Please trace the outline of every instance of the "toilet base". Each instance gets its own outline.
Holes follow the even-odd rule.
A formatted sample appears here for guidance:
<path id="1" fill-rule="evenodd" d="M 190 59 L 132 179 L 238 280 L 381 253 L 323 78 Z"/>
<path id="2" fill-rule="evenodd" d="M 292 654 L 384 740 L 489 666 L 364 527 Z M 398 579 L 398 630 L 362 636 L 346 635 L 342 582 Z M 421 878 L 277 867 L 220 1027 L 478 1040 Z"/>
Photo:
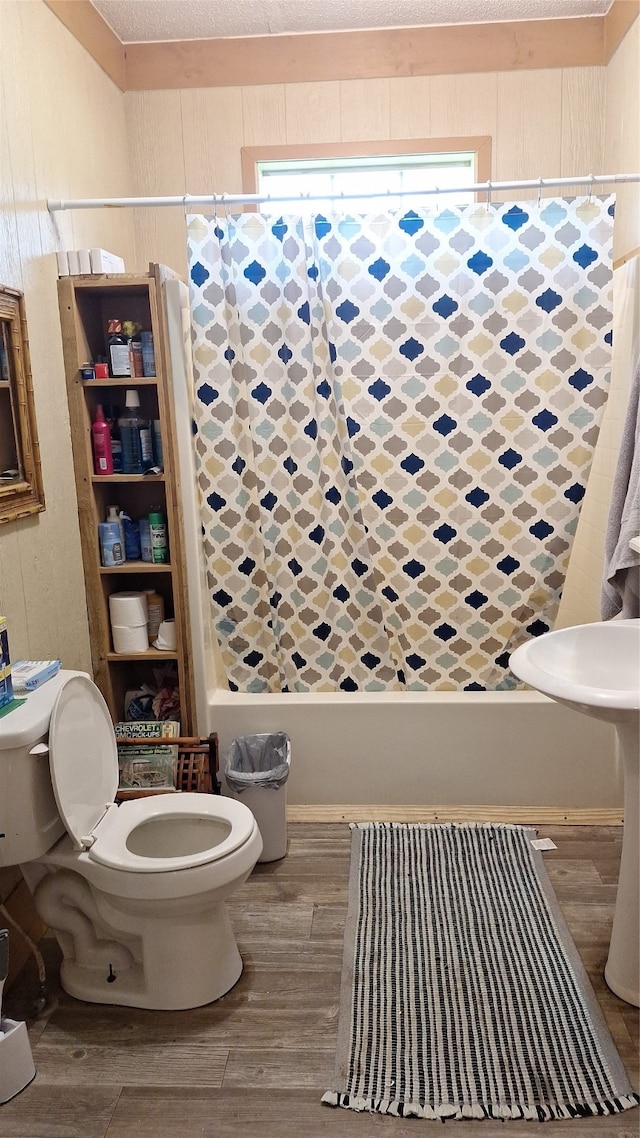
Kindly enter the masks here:
<path id="1" fill-rule="evenodd" d="M 45 856 L 22 867 L 40 918 L 53 931 L 62 951 L 61 986 L 73 997 L 86 1002 L 163 1010 L 185 1010 L 212 1003 L 230 990 L 239 979 L 243 966 L 225 901 L 250 875 L 262 848 L 258 827 L 250 813 L 251 828 L 248 841 L 219 861 L 173 871 L 145 873 L 116 869 L 91 859 L 90 851 L 75 849 L 66 835 Z"/>
<path id="2" fill-rule="evenodd" d="M 138 914 L 134 921 L 120 910 L 118 923 L 121 929 L 130 922 L 129 934 L 136 925 L 139 941 L 133 956 L 112 965 L 103 945 L 99 960 L 78 962 L 77 955 L 64 952 L 69 938 L 59 938 L 64 954 L 60 975 L 62 988 L 75 998 L 89 1002 L 163 1010 L 183 1010 L 208 1004 L 222 997 L 239 980 L 243 966 L 225 903 L 217 902 L 202 913 L 178 926 L 159 918 Z M 109 916 L 102 897 L 101 913 L 102 919 Z"/>
<path id="3" fill-rule="evenodd" d="M 104 969 L 81 966 L 71 960 L 63 960 L 60 969 L 60 982 L 63 989 L 71 996 L 81 1001 L 158 1010 L 185 1010 L 205 1005 L 219 999 L 235 985 L 242 974 L 243 966 L 238 947 L 234 945 L 235 953 L 227 956 L 222 970 L 218 968 L 194 985 L 192 976 L 188 992 L 182 984 L 180 994 L 174 990 L 157 993 L 146 988 L 142 966 L 135 966 L 123 972 L 115 972 L 116 980 L 110 981 Z M 181 967 L 189 969 L 188 955 Z"/>
<path id="4" fill-rule="evenodd" d="M 128 1006 L 160 1010 L 180 1010 L 198 1007 L 219 999 L 236 983 L 242 972 L 243 965 L 224 901 L 210 902 L 207 906 L 180 904 L 180 921 L 172 911 L 159 916 L 156 905 L 149 907 L 111 895 L 92 893 L 87 883 L 79 875 L 64 871 L 44 877 L 35 891 L 35 902 L 38 913 L 55 935 L 63 954 L 60 972 L 61 987 L 70 995 L 86 1002 Z"/>

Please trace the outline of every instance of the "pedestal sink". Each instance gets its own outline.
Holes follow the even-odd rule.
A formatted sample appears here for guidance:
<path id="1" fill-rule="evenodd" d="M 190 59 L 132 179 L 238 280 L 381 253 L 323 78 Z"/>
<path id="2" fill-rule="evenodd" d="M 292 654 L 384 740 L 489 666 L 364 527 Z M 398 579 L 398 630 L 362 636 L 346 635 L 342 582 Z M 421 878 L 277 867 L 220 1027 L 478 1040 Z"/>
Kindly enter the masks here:
<path id="1" fill-rule="evenodd" d="M 624 828 L 621 866 L 605 980 L 612 991 L 628 1003 L 640 1007 L 640 848 L 639 825 L 640 795 L 640 619 L 611 621 L 566 628 L 545 634 L 522 645 L 510 655 L 510 669 L 524 683 L 579 712 L 613 723 L 617 732 L 624 771 Z"/>

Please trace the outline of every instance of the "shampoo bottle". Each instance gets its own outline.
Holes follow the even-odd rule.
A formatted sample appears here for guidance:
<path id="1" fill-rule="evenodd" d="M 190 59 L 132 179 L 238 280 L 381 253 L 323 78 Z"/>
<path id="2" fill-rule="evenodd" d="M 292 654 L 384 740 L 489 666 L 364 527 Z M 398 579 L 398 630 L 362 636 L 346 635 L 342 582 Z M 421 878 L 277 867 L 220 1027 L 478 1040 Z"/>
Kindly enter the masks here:
<path id="1" fill-rule="evenodd" d="M 113 473 L 113 464 L 110 428 L 104 414 L 102 405 L 98 404 L 96 408 L 96 415 L 92 427 L 92 440 L 94 464 L 94 470 L 97 475 L 108 475 Z"/>

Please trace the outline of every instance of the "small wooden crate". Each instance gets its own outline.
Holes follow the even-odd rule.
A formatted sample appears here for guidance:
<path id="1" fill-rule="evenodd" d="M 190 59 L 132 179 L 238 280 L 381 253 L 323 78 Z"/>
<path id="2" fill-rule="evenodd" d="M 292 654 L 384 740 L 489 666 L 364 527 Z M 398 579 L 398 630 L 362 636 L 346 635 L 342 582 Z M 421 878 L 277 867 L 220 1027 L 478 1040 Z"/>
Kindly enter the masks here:
<path id="1" fill-rule="evenodd" d="M 184 792 L 191 791 L 206 793 L 219 793 L 220 787 L 217 779 L 218 765 L 218 737 L 216 733 L 212 733 L 206 740 L 202 740 L 196 745 L 179 747 L 176 780 L 176 789 Z"/>

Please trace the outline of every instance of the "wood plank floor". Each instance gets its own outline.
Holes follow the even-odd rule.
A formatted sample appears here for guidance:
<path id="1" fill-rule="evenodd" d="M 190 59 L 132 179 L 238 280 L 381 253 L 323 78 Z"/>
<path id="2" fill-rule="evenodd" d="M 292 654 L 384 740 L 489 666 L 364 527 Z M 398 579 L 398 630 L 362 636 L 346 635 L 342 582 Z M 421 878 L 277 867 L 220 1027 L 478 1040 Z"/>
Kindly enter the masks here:
<path id="1" fill-rule="evenodd" d="M 64 994 L 57 983 L 58 950 L 54 940 L 43 941 L 50 972 L 48 1005 L 38 1017 L 30 1014 L 37 987 L 34 965 L 28 964 L 5 999 L 5 1014 L 28 1020 L 37 1075 L 31 1086 L 0 1110 L 0 1138 L 290 1138 L 301 1136 L 416 1138 L 417 1134 L 442 1134 L 442 1123 L 356 1113 L 322 1105 L 321 1094 L 332 1085 L 351 836 L 347 824 L 290 824 L 288 856 L 281 862 L 260 866 L 228 905 L 245 965 L 239 984 L 220 1001 L 194 1011 L 169 1013 L 83 1004 Z M 622 833 L 618 827 L 546 827 L 539 827 L 540 836 L 552 838 L 559 848 L 544 854 L 546 865 L 613 1037 L 636 1091 L 638 1087 L 638 1011 L 613 996 L 602 980 L 615 897 Z M 520 1138 L 543 1134 L 555 1138 L 639 1138 L 640 1109 L 617 1116 L 560 1123 L 446 1123 L 445 1138 Z"/>

